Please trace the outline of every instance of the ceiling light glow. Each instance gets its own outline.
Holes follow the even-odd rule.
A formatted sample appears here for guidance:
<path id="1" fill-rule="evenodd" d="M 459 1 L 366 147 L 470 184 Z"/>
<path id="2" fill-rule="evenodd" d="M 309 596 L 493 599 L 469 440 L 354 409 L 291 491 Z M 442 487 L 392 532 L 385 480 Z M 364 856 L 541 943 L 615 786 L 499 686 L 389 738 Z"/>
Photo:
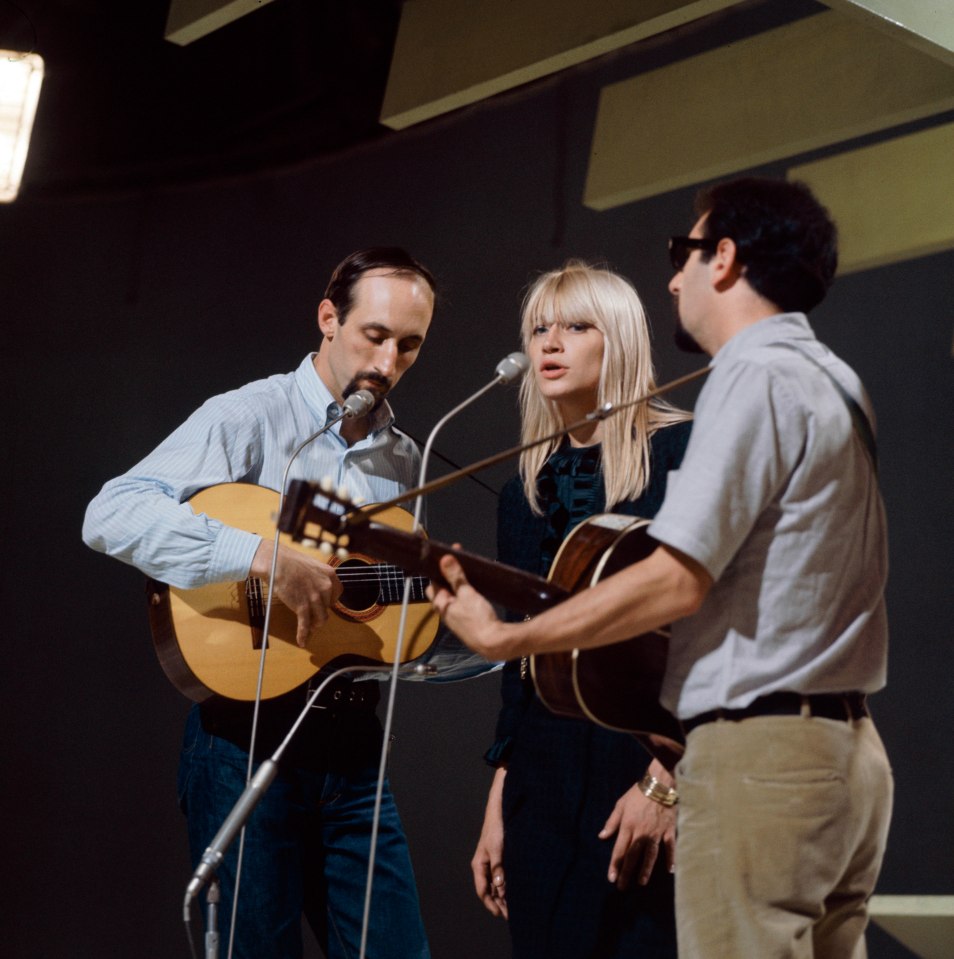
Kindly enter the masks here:
<path id="1" fill-rule="evenodd" d="M 16 197 L 20 186 L 44 71 L 44 63 L 42 57 L 34 53 L 22 53 L 0 50 L 0 202 L 10 202 Z"/>

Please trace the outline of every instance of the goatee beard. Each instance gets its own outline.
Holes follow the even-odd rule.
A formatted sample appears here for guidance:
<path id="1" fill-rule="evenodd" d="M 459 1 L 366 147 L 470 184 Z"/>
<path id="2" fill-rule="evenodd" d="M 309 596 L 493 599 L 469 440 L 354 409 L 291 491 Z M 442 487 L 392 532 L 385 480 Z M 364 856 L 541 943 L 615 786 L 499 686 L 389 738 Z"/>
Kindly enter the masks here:
<path id="1" fill-rule="evenodd" d="M 373 372 L 360 372 L 349 382 L 343 391 L 342 396 L 344 400 L 361 388 L 369 391 L 375 399 L 370 412 L 374 412 L 380 407 L 391 387 L 391 381 L 385 377 Z"/>

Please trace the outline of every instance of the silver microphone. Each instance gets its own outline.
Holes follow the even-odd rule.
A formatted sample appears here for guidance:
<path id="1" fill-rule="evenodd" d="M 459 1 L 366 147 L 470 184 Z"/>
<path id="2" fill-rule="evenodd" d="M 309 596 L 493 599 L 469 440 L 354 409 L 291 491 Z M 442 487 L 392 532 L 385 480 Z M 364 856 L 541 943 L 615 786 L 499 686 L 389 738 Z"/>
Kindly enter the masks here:
<path id="1" fill-rule="evenodd" d="M 346 398 L 343 403 L 343 412 L 345 416 L 351 418 L 364 416 L 371 410 L 375 402 L 375 398 L 371 392 L 367 390 L 357 390 Z"/>
<path id="2" fill-rule="evenodd" d="M 511 353 L 500 361 L 495 368 L 499 383 L 509 383 L 526 373 L 530 365 L 528 357 L 522 352 L 517 351 Z"/>
<path id="3" fill-rule="evenodd" d="M 189 922 L 189 906 L 193 898 L 214 875 L 234 837 L 245 824 L 247 820 L 277 774 L 278 766 L 274 759 L 268 759 L 262 763 L 255 775 L 248 784 L 217 833 L 205 851 L 188 884 L 183 905 L 185 922 Z"/>
<path id="4" fill-rule="evenodd" d="M 511 382 L 529 369 L 529 360 L 522 352 L 513 352 L 498 363 L 495 370 L 496 377 L 442 417 L 430 432 L 421 457 L 418 486 L 423 485 L 431 448 L 439 430 L 451 418 L 498 384 Z M 372 821 L 371 843 L 367 874 L 365 899 L 358 959 L 365 959 L 370 917 L 370 909 L 383 788 L 389 751 L 384 745 L 380 758 L 378 784 Z M 392 650 L 393 661 L 389 691 L 384 721 L 383 743 L 388 744 L 390 740 L 397 686 L 398 671 L 402 656 L 407 613 L 410 596 L 411 578 L 405 574 L 404 589 L 396 641 Z M 412 532 L 419 530 L 423 498 L 419 496 L 415 502 L 413 515 Z M 431 665 L 423 665 L 418 676 L 437 674 L 438 668 Z"/>

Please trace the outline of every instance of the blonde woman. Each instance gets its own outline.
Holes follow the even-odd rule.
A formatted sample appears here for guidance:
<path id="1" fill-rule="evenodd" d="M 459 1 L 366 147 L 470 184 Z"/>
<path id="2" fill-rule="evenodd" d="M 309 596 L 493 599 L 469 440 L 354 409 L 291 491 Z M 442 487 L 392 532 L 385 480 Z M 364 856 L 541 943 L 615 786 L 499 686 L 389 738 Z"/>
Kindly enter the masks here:
<path id="1" fill-rule="evenodd" d="M 673 808 L 649 799 L 638 786 L 649 771 L 668 788 L 672 778 L 633 738 L 582 721 L 555 716 L 535 696 L 525 669 L 517 661 L 505 667 L 497 739 L 485 757 L 497 770 L 489 793 L 482 833 L 472 863 L 476 892 L 491 913 L 508 919 L 515 959 L 676 959 L 671 872 L 674 866 L 675 820 Z M 664 499 L 667 473 L 679 466 L 690 432 L 689 415 L 658 400 L 572 430 L 565 439 L 524 452 L 519 473 L 503 488 L 498 515 L 498 554 L 501 561 L 545 576 L 562 541 L 580 521 L 603 511 L 652 517 Z M 531 441 L 576 422 L 602 403 L 630 400 L 654 387 L 647 318 L 634 287 L 620 275 L 573 261 L 539 277 L 527 292 L 522 310 L 522 338 L 533 367 L 520 393 L 523 441 Z"/>

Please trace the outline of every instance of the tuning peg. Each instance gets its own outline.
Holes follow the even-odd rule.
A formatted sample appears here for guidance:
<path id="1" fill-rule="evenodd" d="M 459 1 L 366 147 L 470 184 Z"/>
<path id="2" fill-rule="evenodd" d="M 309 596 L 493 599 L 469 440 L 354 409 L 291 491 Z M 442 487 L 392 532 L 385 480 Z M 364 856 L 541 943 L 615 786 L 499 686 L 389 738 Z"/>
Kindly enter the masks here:
<path id="1" fill-rule="evenodd" d="M 335 551 L 335 556 L 342 562 L 348 561 L 349 556 L 349 552 L 346 548 L 342 547 L 338 547 Z"/>
<path id="2" fill-rule="evenodd" d="M 318 548 L 319 553 L 327 559 L 333 555 L 334 550 L 330 542 L 322 541 Z"/>
<path id="3" fill-rule="evenodd" d="M 334 489 L 334 481 L 330 476 L 326 475 L 319 481 L 319 488 L 325 493 L 331 493 Z"/>
<path id="4" fill-rule="evenodd" d="M 349 502 L 349 492 L 346 486 L 344 484 L 338 488 L 337 493 L 337 497 L 341 502 L 345 503 Z"/>
<path id="5" fill-rule="evenodd" d="M 312 549 L 316 548 L 320 548 L 318 541 L 313 538 L 303 538 L 301 541 L 301 545 L 307 548 L 311 548 Z"/>

